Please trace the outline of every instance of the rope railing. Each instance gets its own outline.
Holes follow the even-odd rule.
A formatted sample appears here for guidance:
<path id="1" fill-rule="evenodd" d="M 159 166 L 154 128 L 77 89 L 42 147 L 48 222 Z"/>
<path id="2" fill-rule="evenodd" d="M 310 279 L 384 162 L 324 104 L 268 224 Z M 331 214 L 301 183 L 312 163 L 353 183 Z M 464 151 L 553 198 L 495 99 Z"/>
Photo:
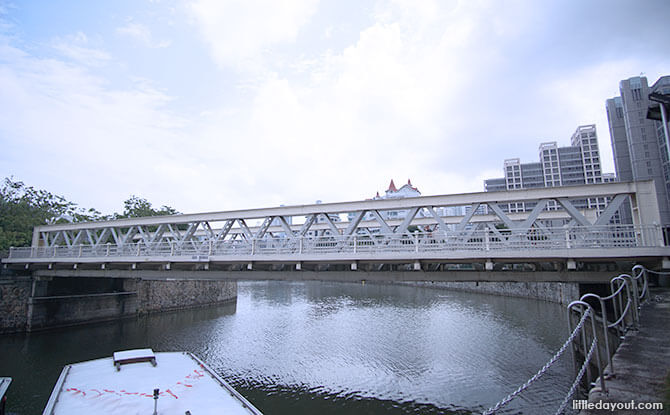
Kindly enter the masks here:
<path id="1" fill-rule="evenodd" d="M 602 392 L 607 392 L 606 383 L 607 377 L 615 375 L 611 357 L 614 351 L 610 347 L 610 330 L 614 330 L 617 335 L 613 339 L 620 341 L 628 331 L 637 329 L 639 324 L 639 312 L 640 304 L 649 298 L 648 273 L 670 275 L 670 272 L 651 271 L 640 265 L 635 265 L 632 270 L 633 275 L 623 274 L 612 278 L 610 282 L 610 295 L 604 297 L 593 293 L 584 294 L 580 299 L 572 302 L 567 306 L 568 328 L 569 336 L 561 347 L 539 371 L 521 386 L 483 413 L 483 415 L 494 414 L 518 396 L 550 369 L 563 354 L 567 348 L 571 348 L 577 374 L 568 392 L 555 413 L 562 414 L 566 408 L 568 402 L 583 381 L 586 374 L 586 385 L 595 385 L 592 381 L 598 378 Z M 598 342 L 604 343 L 608 374 L 603 369 Z M 591 304 L 585 300 L 595 300 L 599 307 L 599 315 Z M 577 359 L 579 353 L 583 356 L 583 362 L 577 371 Z M 613 311 L 612 321 L 608 318 L 608 301 Z M 595 366 L 597 373 L 592 373 L 591 366 Z M 573 329 L 573 321 L 578 321 Z M 598 336 L 600 330 L 602 334 L 600 340 Z M 587 319 L 591 327 L 587 327 Z M 575 319 L 575 313 L 579 318 Z"/>
<path id="2" fill-rule="evenodd" d="M 531 378 L 517 389 L 495 405 L 483 413 L 483 415 L 488 415 L 493 414 L 508 403 L 512 401 L 515 397 L 519 395 L 546 372 L 557 361 L 580 332 L 586 320 L 590 313 L 590 310 L 583 314 L 578 324 L 564 344 L 544 366 Z"/>

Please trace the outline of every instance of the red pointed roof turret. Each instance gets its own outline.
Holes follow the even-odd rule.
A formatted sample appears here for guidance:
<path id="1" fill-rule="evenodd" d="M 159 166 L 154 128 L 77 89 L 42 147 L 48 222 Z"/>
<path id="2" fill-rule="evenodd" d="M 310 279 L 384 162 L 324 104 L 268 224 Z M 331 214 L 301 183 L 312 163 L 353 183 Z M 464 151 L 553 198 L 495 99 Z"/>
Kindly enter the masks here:
<path id="1" fill-rule="evenodd" d="M 411 181 L 408 177 L 408 181 L 407 184 L 411 187 L 413 187 L 411 183 Z"/>
<path id="2" fill-rule="evenodd" d="M 389 185 L 389 189 L 388 187 L 387 191 L 391 191 L 396 192 L 398 191 L 394 183 L 394 182 L 392 178 Z"/>

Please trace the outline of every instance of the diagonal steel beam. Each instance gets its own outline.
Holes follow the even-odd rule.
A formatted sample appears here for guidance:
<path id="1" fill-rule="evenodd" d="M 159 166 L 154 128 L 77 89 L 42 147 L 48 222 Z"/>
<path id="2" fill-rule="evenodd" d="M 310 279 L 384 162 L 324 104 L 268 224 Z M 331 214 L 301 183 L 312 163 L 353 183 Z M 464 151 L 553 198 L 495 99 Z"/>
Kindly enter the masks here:
<path id="1" fill-rule="evenodd" d="M 120 236 L 118 235 L 117 230 L 116 228 L 109 228 L 115 243 L 117 246 L 121 246 L 122 244 L 122 240 Z"/>
<path id="2" fill-rule="evenodd" d="M 97 237 L 97 233 L 95 230 L 91 230 L 87 229 L 86 232 L 87 237 L 88 241 L 91 246 L 97 246 L 96 240 L 98 239 Z"/>
<path id="3" fill-rule="evenodd" d="M 304 223 L 301 227 L 297 235 L 301 237 L 305 236 L 309 229 L 316 220 L 316 214 L 312 214 L 307 217 L 305 222 Z"/>
<path id="4" fill-rule="evenodd" d="M 160 224 L 151 238 L 151 243 L 160 242 L 163 235 L 167 228 L 167 227 L 162 224 Z"/>
<path id="5" fill-rule="evenodd" d="M 227 220 L 226 222 L 219 232 L 216 236 L 214 240 L 215 245 L 218 246 L 219 243 L 224 240 L 232 228 L 233 225 L 235 221 L 233 220 Z"/>
<path id="6" fill-rule="evenodd" d="M 138 225 L 137 227 L 141 242 L 143 242 L 145 246 L 149 246 L 150 238 L 151 240 L 151 235 L 147 232 L 145 232 L 144 226 Z"/>
<path id="7" fill-rule="evenodd" d="M 215 238 L 215 234 L 211 226 L 208 221 L 204 221 L 206 222 L 203 222 L 203 227 L 205 230 L 207 235 L 207 239 L 213 240 Z"/>
<path id="8" fill-rule="evenodd" d="M 366 213 L 365 209 L 360 211 L 358 211 L 347 227 L 344 234 L 347 236 L 351 236 L 355 233 L 358 226 Z"/>
<path id="9" fill-rule="evenodd" d="M 192 238 L 197 229 L 200 224 L 200 222 L 192 222 L 194 223 L 190 223 L 188 227 L 186 232 L 180 241 L 182 245 L 183 244 L 188 241 Z"/>
<path id="10" fill-rule="evenodd" d="M 111 234 L 110 232 L 110 228 L 103 228 L 102 232 L 98 235 L 94 245 L 98 246 L 102 243 L 106 243 L 109 238 Z"/>
<path id="11" fill-rule="evenodd" d="M 72 244 L 73 246 L 81 244 L 81 240 L 84 235 L 84 231 L 83 230 L 79 230 L 79 232 L 77 232 L 72 242 Z"/>
<path id="12" fill-rule="evenodd" d="M 243 232 L 244 237 L 248 240 L 252 240 L 253 239 L 253 235 L 249 228 L 244 219 L 240 218 L 241 219 L 237 219 L 237 221 L 239 225 Z"/>
<path id="13" fill-rule="evenodd" d="M 525 230 L 529 229 L 537 219 L 548 203 L 547 199 L 538 200 L 536 206 L 532 210 L 528 217 L 522 222 L 517 225 L 515 229 L 520 229 Z"/>
<path id="14" fill-rule="evenodd" d="M 383 234 L 392 234 L 393 232 L 388 225 L 381 216 L 379 212 L 376 210 L 371 210 L 371 212 L 374 217 L 380 225 Z"/>
<path id="15" fill-rule="evenodd" d="M 256 239 L 260 239 L 264 237 L 274 218 L 273 216 L 270 216 L 265 218 L 263 222 L 259 228 L 255 236 Z"/>
<path id="16" fill-rule="evenodd" d="M 130 226 L 130 227 L 125 235 L 122 235 L 121 240 L 121 245 L 125 245 L 125 244 L 133 241 L 134 235 L 138 233 L 137 226 L 132 225 L 134 226 Z"/>
<path id="17" fill-rule="evenodd" d="M 402 234 L 406 232 L 408 227 L 410 224 L 414 219 L 416 215 L 421 208 L 419 207 L 415 207 L 409 209 L 402 223 L 398 227 L 395 231 L 394 233 L 398 234 Z"/>
<path id="18" fill-rule="evenodd" d="M 62 231 L 61 233 L 63 238 L 66 243 L 67 246 L 70 247 L 72 245 L 70 239 L 69 231 Z"/>
<path id="19" fill-rule="evenodd" d="M 471 210 L 464 216 L 460 223 L 456 226 L 456 230 L 464 230 L 467 225 L 474 215 L 479 208 L 480 207 L 480 203 L 473 203 L 471 206 Z"/>
<path id="20" fill-rule="evenodd" d="M 437 213 L 432 206 L 431 206 L 426 207 L 426 208 L 437 223 L 439 228 L 442 232 L 446 234 L 448 231 L 448 229 L 445 223 L 442 219 Z"/>
<path id="21" fill-rule="evenodd" d="M 295 236 L 292 230 L 285 217 L 283 216 L 279 216 L 277 217 L 286 235 L 291 238 L 294 238 Z"/>
<path id="22" fill-rule="evenodd" d="M 182 237 L 177 225 L 173 226 L 172 224 L 168 224 L 168 230 L 170 231 L 170 235 L 173 241 L 179 241 L 183 238 Z"/>
<path id="23" fill-rule="evenodd" d="M 581 214 L 567 198 L 556 198 L 559 203 L 568 213 L 576 222 L 583 226 L 588 227 L 592 226 L 589 220 Z"/>
<path id="24" fill-rule="evenodd" d="M 339 230 L 333 221 L 328 214 L 322 214 L 324 213 L 320 214 L 325 218 L 330 228 L 330 229 L 334 236 L 340 235 L 340 234 Z"/>
<path id="25" fill-rule="evenodd" d="M 503 222 L 509 229 L 513 229 L 516 227 L 514 222 L 504 213 L 497 203 L 493 202 L 486 203 Z"/>
<path id="26" fill-rule="evenodd" d="M 618 210 L 629 195 L 623 194 L 619 194 L 614 197 L 610 202 L 605 209 L 601 214 L 596 220 L 594 224 L 595 226 L 606 225 L 608 224 L 610 220 Z"/>

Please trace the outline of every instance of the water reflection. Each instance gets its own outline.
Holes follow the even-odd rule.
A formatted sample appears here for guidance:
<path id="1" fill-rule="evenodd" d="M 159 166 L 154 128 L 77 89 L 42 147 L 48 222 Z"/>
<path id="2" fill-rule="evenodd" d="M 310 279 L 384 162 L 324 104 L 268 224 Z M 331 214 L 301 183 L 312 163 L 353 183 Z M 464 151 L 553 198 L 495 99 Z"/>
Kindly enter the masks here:
<path id="1" fill-rule="evenodd" d="M 266 282 L 240 282 L 237 302 L 225 306 L 183 311 L 57 331 L 0 337 L 0 347 L 3 351 L 0 373 L 14 377 L 10 409 L 21 414 L 40 412 L 64 364 L 109 355 L 115 350 L 149 346 L 157 350 L 187 350 L 198 354 L 267 414 L 392 413 L 462 413 L 481 412 L 531 377 L 562 344 L 566 336 L 564 309 L 558 305 L 535 301 L 397 285 L 270 281 Z M 570 364 L 565 360 L 544 381 L 511 406 L 510 413 L 543 413 L 557 407 L 569 385 Z"/>

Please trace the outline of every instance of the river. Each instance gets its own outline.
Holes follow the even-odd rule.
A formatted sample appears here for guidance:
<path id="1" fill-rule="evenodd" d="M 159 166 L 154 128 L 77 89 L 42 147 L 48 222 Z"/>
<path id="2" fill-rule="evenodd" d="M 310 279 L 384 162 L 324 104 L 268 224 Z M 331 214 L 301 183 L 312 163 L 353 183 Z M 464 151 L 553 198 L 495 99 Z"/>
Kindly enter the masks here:
<path id="1" fill-rule="evenodd" d="M 0 375 L 14 377 L 9 393 L 8 411 L 20 415 L 41 413 L 64 364 L 108 356 L 120 349 L 151 347 L 156 351 L 190 351 L 199 356 L 266 414 L 452 414 L 480 413 L 522 384 L 547 362 L 567 337 L 565 308 L 560 305 L 532 300 L 449 291 L 425 287 L 348 283 L 271 281 L 267 282 L 239 282 L 237 302 L 225 305 L 152 315 L 111 322 L 25 334 L 0 336 Z M 571 360 L 567 355 L 502 413 L 553 413 L 563 398 L 573 377 Z"/>

